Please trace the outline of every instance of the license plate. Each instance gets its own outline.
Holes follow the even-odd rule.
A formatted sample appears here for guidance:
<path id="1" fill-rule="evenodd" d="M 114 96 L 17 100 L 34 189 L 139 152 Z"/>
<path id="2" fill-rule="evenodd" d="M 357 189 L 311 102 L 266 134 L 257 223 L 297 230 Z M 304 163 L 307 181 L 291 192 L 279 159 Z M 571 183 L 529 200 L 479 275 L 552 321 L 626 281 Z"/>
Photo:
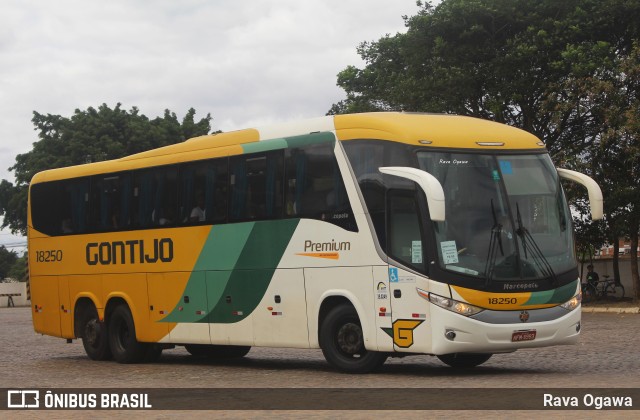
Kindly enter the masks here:
<path id="1" fill-rule="evenodd" d="M 518 331 L 514 331 L 512 334 L 512 342 L 530 341 L 535 339 L 536 335 L 536 330 L 522 330 Z"/>

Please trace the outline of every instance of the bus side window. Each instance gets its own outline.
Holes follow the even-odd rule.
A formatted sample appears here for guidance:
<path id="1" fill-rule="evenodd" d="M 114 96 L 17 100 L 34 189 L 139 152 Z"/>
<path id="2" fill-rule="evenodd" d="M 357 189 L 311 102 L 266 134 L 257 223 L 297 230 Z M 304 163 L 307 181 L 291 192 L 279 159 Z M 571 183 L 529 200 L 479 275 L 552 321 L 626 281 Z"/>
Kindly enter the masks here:
<path id="1" fill-rule="evenodd" d="M 400 262 L 423 271 L 425 266 L 423 256 L 422 233 L 415 190 L 410 190 L 390 189 L 387 193 L 387 227 L 388 255 Z"/>
<path id="2" fill-rule="evenodd" d="M 86 224 L 89 202 L 89 178 L 82 178 L 64 181 L 64 194 L 62 202 L 64 206 L 63 219 L 61 223 L 62 229 L 62 233 L 84 233 L 87 229 Z M 65 221 L 70 224 L 65 226 Z"/>
<path id="3" fill-rule="evenodd" d="M 182 165 L 180 170 L 179 219 L 180 223 L 185 224 L 213 222 L 223 223 L 226 219 L 227 185 L 227 158 L 190 163 Z"/>
<path id="4" fill-rule="evenodd" d="M 32 222 L 35 229 L 48 235 L 56 235 L 61 233 L 61 225 L 63 218 L 69 218 L 68 213 L 70 210 L 64 200 L 60 200 L 60 193 L 63 188 L 62 182 L 50 182 L 33 185 L 31 189 L 31 198 L 30 198 L 32 213 Z"/>
<path id="5" fill-rule="evenodd" d="M 286 215 L 290 217 L 300 217 L 321 220 L 335 224 L 349 230 L 356 231 L 357 229 L 342 177 L 333 152 L 332 145 L 328 143 L 320 143 L 287 150 L 286 163 L 285 183 L 287 187 L 285 200 Z"/>
<path id="6" fill-rule="evenodd" d="M 177 203 L 177 165 L 153 168 L 148 170 L 135 171 L 133 179 L 133 187 L 129 189 L 130 205 L 130 222 L 129 226 L 137 228 L 144 228 L 170 225 L 175 223 L 175 215 Z"/>
<path id="7" fill-rule="evenodd" d="M 283 165 L 282 150 L 270 152 L 236 156 L 230 159 L 230 210 L 229 217 L 230 221 L 255 220 L 273 219 L 282 217 L 283 201 L 283 187 L 282 177 Z"/>

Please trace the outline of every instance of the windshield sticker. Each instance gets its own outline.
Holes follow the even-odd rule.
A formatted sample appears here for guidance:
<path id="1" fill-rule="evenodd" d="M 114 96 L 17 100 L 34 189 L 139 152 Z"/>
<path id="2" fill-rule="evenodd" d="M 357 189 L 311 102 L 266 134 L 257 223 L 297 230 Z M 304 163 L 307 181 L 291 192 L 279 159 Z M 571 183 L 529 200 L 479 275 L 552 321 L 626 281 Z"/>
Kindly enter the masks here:
<path id="1" fill-rule="evenodd" d="M 459 262 L 458 255 L 457 247 L 455 241 L 444 241 L 440 243 L 442 255 L 443 260 L 445 265 L 448 264 L 455 264 Z"/>
<path id="2" fill-rule="evenodd" d="M 492 173 L 492 177 L 494 181 L 498 181 L 500 180 L 500 176 L 498 171 L 497 170 L 493 170 Z"/>
<path id="3" fill-rule="evenodd" d="M 450 160 L 440 158 L 439 163 L 439 164 L 444 165 L 468 165 L 470 161 L 466 160 L 460 160 L 456 159 Z"/>
<path id="4" fill-rule="evenodd" d="M 512 166 L 510 161 L 506 161 L 500 160 L 499 162 L 500 168 L 504 176 L 505 175 L 512 175 L 513 173 L 513 171 Z"/>
<path id="5" fill-rule="evenodd" d="M 412 246 L 411 250 L 412 262 L 414 264 L 421 264 L 422 262 L 422 245 L 421 241 L 412 241 Z"/>

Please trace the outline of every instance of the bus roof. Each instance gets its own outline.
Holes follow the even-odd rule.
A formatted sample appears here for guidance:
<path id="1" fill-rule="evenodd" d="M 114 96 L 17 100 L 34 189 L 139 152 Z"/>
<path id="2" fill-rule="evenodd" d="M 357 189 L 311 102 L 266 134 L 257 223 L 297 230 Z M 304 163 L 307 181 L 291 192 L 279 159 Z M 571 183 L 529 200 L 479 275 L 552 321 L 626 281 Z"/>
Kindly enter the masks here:
<path id="1" fill-rule="evenodd" d="M 420 146 L 440 148 L 518 150 L 544 149 L 544 144 L 535 136 L 527 132 L 510 126 L 476 118 L 442 114 L 430 114 L 387 112 L 352 114 L 329 116 L 263 127 L 197 137 L 186 141 L 113 160 L 44 171 L 37 174 L 31 179 L 33 183 L 142 168 L 149 166 L 163 165 L 201 159 L 236 155 L 246 153 L 242 145 L 268 140 L 272 140 L 318 132 L 335 132 L 338 140 L 343 141 L 362 139 L 373 139 L 393 141 Z"/>

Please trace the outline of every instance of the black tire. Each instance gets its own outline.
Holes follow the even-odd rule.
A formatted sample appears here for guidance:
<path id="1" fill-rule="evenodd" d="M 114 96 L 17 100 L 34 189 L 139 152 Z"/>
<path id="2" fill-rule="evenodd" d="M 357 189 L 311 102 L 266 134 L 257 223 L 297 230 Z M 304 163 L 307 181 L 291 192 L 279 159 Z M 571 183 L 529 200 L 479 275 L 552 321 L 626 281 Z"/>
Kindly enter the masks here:
<path id="1" fill-rule="evenodd" d="M 350 305 L 343 304 L 332 309 L 322 321 L 320 328 L 319 341 L 324 356 L 328 363 L 340 370 L 347 373 L 368 373 L 380 367 L 387 360 L 388 354 L 379 352 L 366 350 L 361 325 L 356 310 Z"/>
<path id="2" fill-rule="evenodd" d="M 492 354 L 478 353 L 451 353 L 453 354 L 438 355 L 437 357 L 444 363 L 451 367 L 456 368 L 472 368 L 480 365 L 484 363 L 491 358 Z"/>
<path id="3" fill-rule="evenodd" d="M 193 356 L 197 358 L 227 359 L 232 358 L 240 358 L 245 356 L 249 353 L 251 346 L 216 345 L 215 345 L 192 344 L 188 345 L 185 345 L 186 350 Z"/>
<path id="4" fill-rule="evenodd" d="M 83 346 L 86 353 L 90 359 L 98 361 L 111 360 L 112 358 L 108 337 L 108 331 L 106 323 L 100 321 L 95 307 L 86 308 L 81 320 L 80 331 Z"/>
<path id="5" fill-rule="evenodd" d="M 582 302 L 585 303 L 590 303 L 595 301 L 597 297 L 597 292 L 594 286 L 588 283 L 583 286 L 582 297 Z"/>
<path id="6" fill-rule="evenodd" d="M 605 293 L 608 299 L 610 299 L 618 301 L 622 300 L 624 298 L 625 292 L 624 288 L 622 284 L 610 283 L 605 290 Z"/>
<path id="7" fill-rule="evenodd" d="M 136 340 L 135 327 L 132 315 L 129 309 L 126 305 L 118 305 L 110 315 L 108 322 L 109 324 L 108 332 L 110 348 L 114 358 L 117 362 L 126 364 L 133 363 L 138 363 L 144 361 L 149 345 L 145 343 L 141 343 Z"/>

